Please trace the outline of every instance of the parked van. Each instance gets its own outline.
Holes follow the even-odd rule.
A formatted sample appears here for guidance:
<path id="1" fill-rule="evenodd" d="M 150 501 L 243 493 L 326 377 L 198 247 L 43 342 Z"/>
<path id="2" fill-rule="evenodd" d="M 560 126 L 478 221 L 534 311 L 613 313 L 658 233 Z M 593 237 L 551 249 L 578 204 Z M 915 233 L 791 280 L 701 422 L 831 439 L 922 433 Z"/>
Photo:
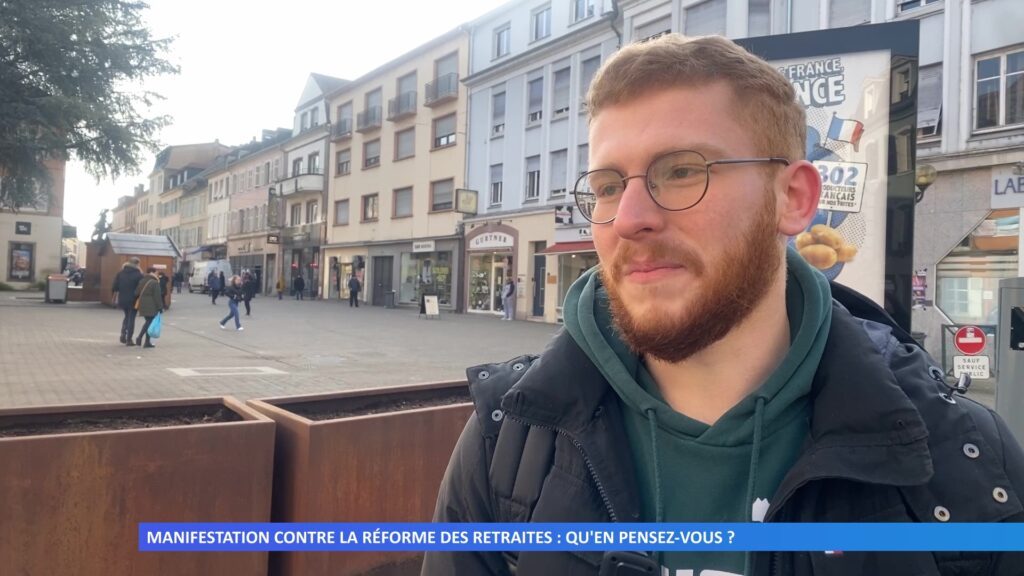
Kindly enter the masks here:
<path id="1" fill-rule="evenodd" d="M 188 289 L 190 293 L 196 292 L 207 293 L 208 289 L 207 278 L 211 271 L 218 273 L 223 272 L 226 282 L 232 275 L 232 269 L 228 260 L 208 260 L 193 263 L 193 268 L 188 280 Z"/>

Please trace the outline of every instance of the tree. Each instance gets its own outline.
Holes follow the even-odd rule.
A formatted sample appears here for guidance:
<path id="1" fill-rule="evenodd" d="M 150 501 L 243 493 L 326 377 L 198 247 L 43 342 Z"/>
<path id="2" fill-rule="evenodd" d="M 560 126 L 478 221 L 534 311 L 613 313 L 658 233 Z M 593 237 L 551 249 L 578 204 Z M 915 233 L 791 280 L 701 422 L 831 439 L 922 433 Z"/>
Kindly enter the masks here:
<path id="1" fill-rule="evenodd" d="M 156 133 L 171 121 L 165 116 L 144 117 L 159 95 L 139 88 L 147 77 L 177 73 L 179 69 L 163 58 L 172 39 L 153 39 L 141 16 L 149 5 L 138 1 L 114 0 L 0 0 L 0 206 L 12 209 L 33 205 L 53 188 L 46 162 L 76 158 L 84 163 L 86 170 L 98 179 L 136 173 L 145 153 L 157 151 Z"/>

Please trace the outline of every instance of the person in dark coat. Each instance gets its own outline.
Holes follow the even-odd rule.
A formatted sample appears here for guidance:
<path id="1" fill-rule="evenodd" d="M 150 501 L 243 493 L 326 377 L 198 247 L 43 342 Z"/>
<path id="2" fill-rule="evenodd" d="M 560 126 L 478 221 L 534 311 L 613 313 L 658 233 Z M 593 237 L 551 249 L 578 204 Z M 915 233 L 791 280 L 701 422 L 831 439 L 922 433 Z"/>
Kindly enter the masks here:
<path id="1" fill-rule="evenodd" d="M 120 334 L 120 342 L 128 346 L 135 346 L 132 340 L 137 312 L 135 306 L 135 295 L 138 284 L 143 275 L 139 268 L 139 258 L 133 257 L 122 265 L 122 269 L 116 275 L 113 283 L 112 294 L 117 305 L 124 313 Z"/>
<path id="2" fill-rule="evenodd" d="M 222 296 L 227 289 L 227 284 L 224 273 L 223 271 L 219 271 L 219 285 Z"/>
<path id="3" fill-rule="evenodd" d="M 221 291 L 220 278 L 215 271 L 211 271 L 207 278 L 207 288 L 210 295 L 212 304 L 215 305 L 218 297 Z"/>
<path id="4" fill-rule="evenodd" d="M 138 313 L 145 318 L 145 322 L 135 341 L 135 345 L 141 345 L 145 348 L 151 348 L 155 347 L 151 342 L 148 330 L 155 317 L 164 310 L 164 301 L 162 295 L 160 283 L 160 278 L 155 267 L 149 267 L 145 276 L 138 284 L 136 291 L 136 297 L 138 301 Z M 143 346 L 143 339 L 146 340 Z"/>
<path id="5" fill-rule="evenodd" d="M 293 281 L 293 290 L 296 300 L 303 300 L 304 294 L 303 294 L 305 287 L 305 280 L 301 275 L 297 275 Z"/>
<path id="6" fill-rule="evenodd" d="M 181 294 L 182 290 L 182 285 L 184 281 L 184 274 L 180 271 L 176 271 L 173 276 L 173 286 L 176 293 Z"/>
<path id="7" fill-rule="evenodd" d="M 361 283 L 355 275 L 352 275 L 348 281 L 348 288 L 350 293 L 349 300 L 350 307 L 359 307 L 359 301 L 358 297 L 361 290 Z"/>
<path id="8" fill-rule="evenodd" d="M 258 282 L 256 279 L 254 274 L 246 272 L 243 277 L 243 283 L 242 287 L 243 291 L 243 300 L 246 312 L 246 316 L 250 316 L 251 310 L 250 302 L 255 296 L 258 289 Z"/>
<path id="9" fill-rule="evenodd" d="M 795 246 L 816 218 L 823 188 L 817 167 L 806 159 L 807 116 L 788 76 L 724 37 L 668 35 L 622 47 L 604 63 L 588 90 L 590 166 L 573 191 L 579 215 L 589 221 L 599 264 L 569 286 L 562 306 L 564 326 L 540 354 L 470 368 L 467 373 L 474 409 L 453 452 L 439 494 L 433 520 L 464 524 L 511 523 L 642 523 L 654 530 L 662 523 L 1024 523 L 1024 451 L 998 413 L 951 389 L 936 361 L 875 302 L 847 287 L 830 282 L 820 270 L 861 256 L 839 230 L 818 224 L 813 229 L 829 242 Z M 663 551 L 641 556 L 642 544 L 625 550 L 526 550 L 511 543 L 504 551 L 426 552 L 421 573 L 428 576 L 655 574 L 706 574 L 764 576 L 928 575 L 933 576 L 1020 576 L 1024 571 L 1024 553 L 958 550 L 953 538 L 930 549 L 903 552 L 798 550 L 773 552 Z"/>
<path id="10" fill-rule="evenodd" d="M 165 310 L 168 306 L 170 298 L 170 279 L 162 269 L 158 274 L 161 292 L 161 298 L 164 303 Z"/>
<path id="11" fill-rule="evenodd" d="M 228 299 L 229 309 L 229 313 L 219 323 L 220 329 L 225 329 L 226 323 L 233 318 L 237 331 L 244 330 L 240 322 L 238 304 L 244 299 L 242 282 L 240 277 L 236 275 L 232 277 L 225 293 Z"/>

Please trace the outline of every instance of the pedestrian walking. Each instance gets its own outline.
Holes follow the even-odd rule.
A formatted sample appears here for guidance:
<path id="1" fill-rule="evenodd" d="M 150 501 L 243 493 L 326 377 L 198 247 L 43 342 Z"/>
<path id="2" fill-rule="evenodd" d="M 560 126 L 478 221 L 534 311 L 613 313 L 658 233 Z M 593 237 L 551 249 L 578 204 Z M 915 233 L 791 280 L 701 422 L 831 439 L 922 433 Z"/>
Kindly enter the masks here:
<path id="1" fill-rule="evenodd" d="M 250 302 L 254 298 L 258 288 L 258 283 L 255 277 L 252 273 L 247 272 L 244 276 L 243 284 L 242 288 L 243 292 L 243 300 L 246 312 L 246 316 L 250 316 L 251 310 Z"/>
<path id="2" fill-rule="evenodd" d="M 220 270 L 219 275 L 219 284 L 221 295 L 225 293 L 227 287 L 227 283 L 226 281 L 224 272 Z"/>
<path id="3" fill-rule="evenodd" d="M 514 314 L 516 286 L 514 281 L 510 276 L 503 286 L 501 294 L 504 315 L 502 320 L 510 321 L 514 320 Z"/>
<path id="4" fill-rule="evenodd" d="M 215 271 L 211 271 L 207 278 L 207 288 L 211 298 L 212 303 L 214 306 L 221 290 L 220 278 Z"/>
<path id="5" fill-rule="evenodd" d="M 124 313 L 119 339 L 120 343 L 130 346 L 134 346 L 132 339 L 137 311 L 135 307 L 135 295 L 136 289 L 143 275 L 139 268 L 139 258 L 133 257 L 122 265 L 122 269 L 116 275 L 113 283 L 112 292 L 116 304 Z"/>
<path id="6" fill-rule="evenodd" d="M 136 299 L 138 303 L 138 313 L 145 318 L 145 322 L 135 341 L 135 345 L 141 345 L 145 348 L 151 348 L 155 347 L 151 342 L 148 330 L 155 317 L 164 310 L 164 301 L 161 295 L 161 279 L 155 267 L 148 267 L 146 276 L 140 281 L 136 290 Z M 145 344 L 142 343 L 145 338 Z"/>
<path id="7" fill-rule="evenodd" d="M 283 300 L 283 292 L 285 288 L 285 284 L 283 278 L 279 277 L 276 284 L 276 288 L 278 300 Z"/>
<path id="8" fill-rule="evenodd" d="M 173 286 L 177 294 L 181 294 L 182 290 L 182 285 L 184 281 L 184 277 L 183 272 L 179 271 L 173 275 Z"/>
<path id="9" fill-rule="evenodd" d="M 359 307 L 359 301 L 358 297 L 361 290 L 361 283 L 355 275 L 352 275 L 348 282 L 348 288 L 350 292 L 349 297 L 349 301 L 350 307 Z"/>
<path id="10" fill-rule="evenodd" d="M 224 295 L 228 298 L 229 312 L 219 323 L 221 329 L 225 329 L 226 323 L 233 318 L 237 332 L 244 330 L 240 322 L 238 303 L 243 300 L 243 288 L 241 278 L 237 275 L 232 276 Z"/>
<path id="11" fill-rule="evenodd" d="M 303 292 L 305 288 L 305 280 L 301 275 L 297 275 L 293 281 L 293 289 L 296 300 L 303 300 Z"/>
<path id="12" fill-rule="evenodd" d="M 164 309 L 169 308 L 170 300 L 170 279 L 163 270 L 158 272 L 161 294 L 161 298 L 163 302 Z"/>

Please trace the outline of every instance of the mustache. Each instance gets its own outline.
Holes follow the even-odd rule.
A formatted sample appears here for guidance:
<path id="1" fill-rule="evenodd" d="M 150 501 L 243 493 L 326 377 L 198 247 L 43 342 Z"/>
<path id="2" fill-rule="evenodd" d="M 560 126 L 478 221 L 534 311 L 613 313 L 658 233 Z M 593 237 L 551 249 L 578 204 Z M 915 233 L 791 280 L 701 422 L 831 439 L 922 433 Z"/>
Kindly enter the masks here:
<path id="1" fill-rule="evenodd" d="M 636 262 L 651 261 L 663 262 L 684 267 L 697 276 L 703 275 L 705 265 L 694 249 L 681 245 L 673 245 L 661 242 L 648 243 L 620 242 L 608 268 L 613 279 L 619 279 L 623 277 L 625 267 Z"/>

